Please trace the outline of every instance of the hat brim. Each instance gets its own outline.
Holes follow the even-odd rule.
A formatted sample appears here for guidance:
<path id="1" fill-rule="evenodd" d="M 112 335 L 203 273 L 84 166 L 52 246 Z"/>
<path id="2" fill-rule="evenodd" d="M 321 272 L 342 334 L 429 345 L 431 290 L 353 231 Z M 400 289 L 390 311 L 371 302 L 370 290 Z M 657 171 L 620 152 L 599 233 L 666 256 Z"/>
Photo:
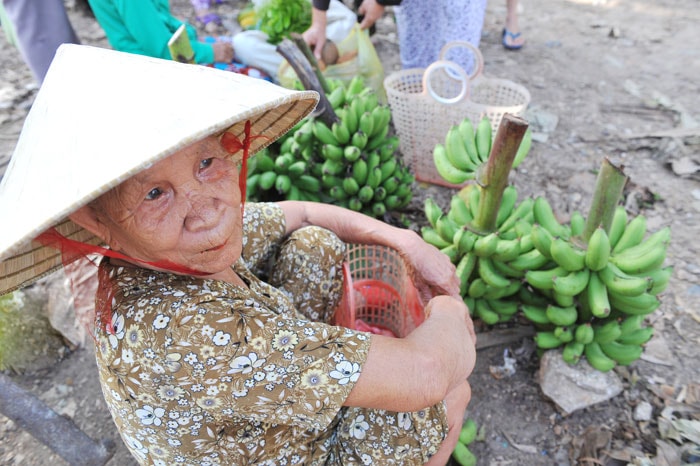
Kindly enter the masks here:
<path id="1" fill-rule="evenodd" d="M 32 240 L 53 226 L 67 238 L 91 244 L 99 244 L 100 240 L 69 220 L 70 214 L 154 163 L 201 139 L 228 131 L 244 141 L 246 123 L 250 123 L 249 156 L 271 144 L 311 112 L 318 102 L 318 93 L 311 91 L 292 91 L 256 78 L 197 65 L 190 65 L 88 46 L 64 44 L 60 47 L 25 122 L 12 158 L 0 186 L 0 215 L 6 225 L 0 232 L 0 295 L 26 286 L 61 266 L 61 252 L 43 246 Z"/>

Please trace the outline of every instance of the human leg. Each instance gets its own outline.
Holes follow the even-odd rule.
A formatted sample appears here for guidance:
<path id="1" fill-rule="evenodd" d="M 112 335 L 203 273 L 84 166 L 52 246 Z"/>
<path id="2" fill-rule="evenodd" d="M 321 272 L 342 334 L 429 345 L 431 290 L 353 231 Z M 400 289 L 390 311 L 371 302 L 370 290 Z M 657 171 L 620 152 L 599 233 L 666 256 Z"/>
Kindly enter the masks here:
<path id="1" fill-rule="evenodd" d="M 293 232 L 283 243 L 271 269 L 270 284 L 281 290 L 291 298 L 297 310 L 311 320 L 329 322 L 341 298 L 343 284 L 342 267 L 345 256 L 345 244 L 331 231 L 315 226 L 308 226 Z"/>
<path id="2" fill-rule="evenodd" d="M 506 13 L 505 24 L 502 36 L 502 42 L 505 49 L 514 50 L 520 49 L 524 45 L 525 41 L 520 31 L 518 21 L 518 0 L 506 0 Z"/>
<path id="3" fill-rule="evenodd" d="M 426 466 L 444 466 L 448 461 L 458 441 L 460 431 L 464 421 L 464 414 L 467 406 L 471 398 L 471 389 L 468 381 L 465 381 L 449 393 L 445 401 L 449 428 L 447 437 L 436 454 L 426 464 Z"/>
<path id="4" fill-rule="evenodd" d="M 30 0 L 4 0 L 3 3 L 7 16 L 14 26 L 20 52 L 24 60 L 30 68 L 36 80 L 41 84 L 58 47 L 64 43 L 80 43 L 78 38 L 69 20 L 62 0 L 48 0 L 41 2 Z"/>

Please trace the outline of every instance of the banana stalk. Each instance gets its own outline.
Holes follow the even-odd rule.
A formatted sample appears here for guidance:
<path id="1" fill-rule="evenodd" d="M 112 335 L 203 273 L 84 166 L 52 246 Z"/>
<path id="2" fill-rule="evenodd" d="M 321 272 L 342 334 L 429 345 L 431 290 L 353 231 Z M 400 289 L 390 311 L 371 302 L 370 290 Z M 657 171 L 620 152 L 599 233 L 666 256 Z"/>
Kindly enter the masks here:
<path id="1" fill-rule="evenodd" d="M 503 192 L 508 184 L 508 178 L 518 149 L 528 127 L 527 121 L 511 114 L 504 114 L 494 140 L 487 163 L 477 175 L 477 182 L 481 191 L 481 197 L 476 215 L 472 221 L 471 226 L 475 231 L 482 233 L 493 232 L 497 226 L 497 218 Z"/>
<path id="2" fill-rule="evenodd" d="M 598 226 L 602 226 L 607 233 L 609 233 L 615 210 L 622 195 L 624 187 L 628 178 L 624 173 L 621 168 L 612 164 L 608 158 L 604 158 L 597 178 L 591 205 L 581 237 L 582 241 L 587 244 L 591 236 Z"/>

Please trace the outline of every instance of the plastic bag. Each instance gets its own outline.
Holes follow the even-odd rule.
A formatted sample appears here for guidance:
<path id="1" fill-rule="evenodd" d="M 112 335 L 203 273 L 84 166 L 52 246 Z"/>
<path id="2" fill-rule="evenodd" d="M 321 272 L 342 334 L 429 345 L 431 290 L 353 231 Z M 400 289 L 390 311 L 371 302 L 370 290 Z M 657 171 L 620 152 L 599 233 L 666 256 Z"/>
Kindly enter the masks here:
<path id="1" fill-rule="evenodd" d="M 383 87 L 384 75 L 384 70 L 373 44 L 370 39 L 368 30 L 361 30 L 358 23 L 353 28 L 346 38 L 336 44 L 340 58 L 338 63 L 326 67 L 323 73 L 326 78 L 338 79 L 347 84 L 354 76 L 359 75 L 363 77 L 367 86 L 374 89 L 380 102 L 386 103 L 386 94 Z M 278 72 L 278 78 L 280 85 L 289 88 L 293 88 L 295 82 L 298 78 L 294 70 L 287 61 L 283 59 Z"/>

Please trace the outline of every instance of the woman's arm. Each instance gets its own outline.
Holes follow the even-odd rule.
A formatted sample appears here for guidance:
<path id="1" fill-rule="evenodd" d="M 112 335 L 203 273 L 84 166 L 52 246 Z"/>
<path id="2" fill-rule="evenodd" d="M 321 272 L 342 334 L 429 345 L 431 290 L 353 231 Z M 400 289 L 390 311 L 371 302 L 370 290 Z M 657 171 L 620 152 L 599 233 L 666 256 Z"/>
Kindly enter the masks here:
<path id="1" fill-rule="evenodd" d="M 285 201 L 279 203 L 285 214 L 287 233 L 307 225 L 315 225 L 334 231 L 345 243 L 370 244 L 378 244 L 396 249 L 412 269 L 414 282 L 425 301 L 435 296 L 444 294 L 460 298 L 459 283 L 454 266 L 446 255 L 433 246 L 427 243 L 416 233 L 411 230 L 399 228 L 360 213 L 329 204 L 294 201 Z"/>
<path id="2" fill-rule="evenodd" d="M 474 368 L 476 357 L 475 343 L 471 333 L 472 326 L 468 311 L 462 300 L 442 295 L 431 300 L 426 308 L 428 317 L 424 323 L 406 337 L 402 339 L 373 335 L 368 356 L 358 380 L 346 400 L 345 405 L 401 411 L 415 411 L 425 408 L 445 399 L 448 393 L 466 380 Z"/>

